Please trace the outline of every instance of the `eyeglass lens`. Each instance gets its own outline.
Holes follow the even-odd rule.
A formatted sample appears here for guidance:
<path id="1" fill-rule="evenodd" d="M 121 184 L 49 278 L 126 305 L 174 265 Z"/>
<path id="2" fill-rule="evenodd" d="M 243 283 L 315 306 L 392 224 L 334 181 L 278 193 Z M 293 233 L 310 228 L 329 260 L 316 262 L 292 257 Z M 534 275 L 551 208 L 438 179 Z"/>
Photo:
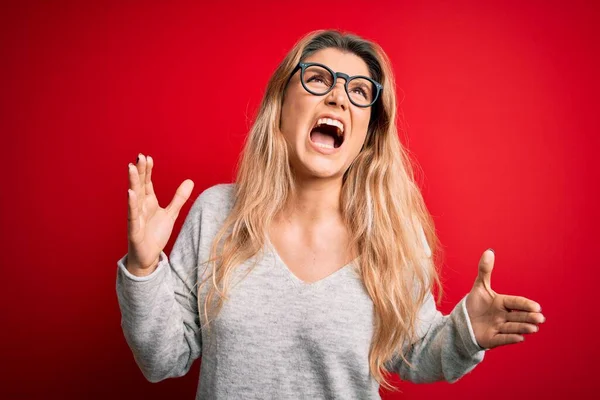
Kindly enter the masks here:
<path id="1" fill-rule="evenodd" d="M 334 78 L 330 71 L 322 67 L 313 65 L 305 68 L 303 79 L 306 86 L 313 94 L 320 95 L 327 93 L 333 85 Z M 353 78 L 348 83 L 348 95 L 352 102 L 359 105 L 368 105 L 372 103 L 376 90 L 375 85 L 367 79 L 363 78 Z"/>

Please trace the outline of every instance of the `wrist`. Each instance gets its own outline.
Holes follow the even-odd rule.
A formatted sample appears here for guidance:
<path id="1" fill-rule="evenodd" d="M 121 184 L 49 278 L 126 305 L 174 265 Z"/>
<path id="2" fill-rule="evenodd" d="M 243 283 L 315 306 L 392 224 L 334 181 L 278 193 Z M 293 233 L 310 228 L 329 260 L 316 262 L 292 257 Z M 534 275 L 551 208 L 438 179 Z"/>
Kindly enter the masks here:
<path id="1" fill-rule="evenodd" d="M 144 277 L 149 275 L 153 273 L 157 269 L 159 261 L 159 257 L 152 263 L 151 263 L 149 267 L 142 267 L 138 264 L 134 262 L 130 262 L 128 255 L 125 260 L 125 266 L 128 271 L 133 275 L 139 277 Z"/>

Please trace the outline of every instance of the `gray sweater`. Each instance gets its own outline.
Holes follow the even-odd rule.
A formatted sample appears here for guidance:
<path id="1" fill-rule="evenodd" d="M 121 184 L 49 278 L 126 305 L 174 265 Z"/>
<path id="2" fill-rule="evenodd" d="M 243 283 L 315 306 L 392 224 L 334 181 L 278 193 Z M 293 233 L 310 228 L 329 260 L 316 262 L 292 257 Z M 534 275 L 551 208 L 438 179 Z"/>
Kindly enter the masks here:
<path id="1" fill-rule="evenodd" d="M 222 184 L 207 189 L 195 201 L 175 242 L 169 258 L 161 252 L 158 268 L 147 277 L 135 277 L 125 267 L 126 255 L 118 261 L 116 286 L 124 335 L 143 374 L 151 382 L 184 375 L 200 355 L 202 360 L 196 399 L 379 399 L 379 385 L 370 375 L 368 357 L 373 331 L 374 313 L 373 304 L 358 275 L 356 265 L 351 263 L 316 283 L 306 283 L 296 277 L 286 266 L 271 245 L 266 245 L 262 255 L 241 265 L 236 270 L 228 299 L 209 331 L 201 330 L 197 298 L 204 299 L 208 284 L 198 293 L 196 285 L 204 268 L 197 268 L 198 263 L 207 260 L 212 241 L 233 206 L 234 186 Z M 438 312 L 431 293 L 420 310 L 419 341 L 408 348 L 407 359 L 416 366 L 412 370 L 397 356 L 386 365 L 403 379 L 418 383 L 446 380 L 452 383 L 473 369 L 484 358 L 484 350 L 476 343 L 463 298 L 448 316 Z M 255 261 L 255 268 L 244 277 Z"/>

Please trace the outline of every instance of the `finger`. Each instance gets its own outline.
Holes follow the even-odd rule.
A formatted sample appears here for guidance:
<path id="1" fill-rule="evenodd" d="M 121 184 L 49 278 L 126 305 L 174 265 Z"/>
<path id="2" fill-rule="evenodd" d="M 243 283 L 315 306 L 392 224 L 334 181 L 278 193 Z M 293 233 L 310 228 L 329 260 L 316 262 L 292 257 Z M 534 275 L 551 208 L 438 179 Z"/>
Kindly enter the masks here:
<path id="1" fill-rule="evenodd" d="M 524 311 L 535 312 L 541 312 L 541 306 L 537 302 L 533 301 L 521 296 L 504 296 L 503 302 L 504 302 L 503 306 L 507 309 L 512 310 Z"/>
<path id="2" fill-rule="evenodd" d="M 128 189 L 128 238 L 130 241 L 137 242 L 139 238 L 140 231 L 140 222 L 138 205 L 135 191 L 131 189 Z"/>
<path id="3" fill-rule="evenodd" d="M 194 184 L 191 180 L 187 179 L 179 186 L 176 192 L 174 197 L 169 205 L 165 209 L 174 221 L 179 214 L 180 210 L 183 205 L 188 199 L 191 194 Z"/>
<path id="4" fill-rule="evenodd" d="M 494 250 L 488 249 L 483 254 L 480 259 L 478 269 L 478 277 L 483 284 L 485 289 L 490 295 L 493 299 L 495 297 L 495 293 L 491 287 L 491 275 L 493 270 L 495 258 Z"/>
<path id="5" fill-rule="evenodd" d="M 506 313 L 506 317 L 507 321 L 514 322 L 523 322 L 536 324 L 545 323 L 545 318 L 543 314 L 534 312 L 533 313 L 527 312 L 517 311 L 514 311 Z"/>
<path id="6" fill-rule="evenodd" d="M 151 176 L 153 165 L 153 159 L 149 154 L 146 158 L 146 165 L 145 186 L 145 191 L 146 195 L 154 195 L 153 185 L 151 180 Z"/>
<path id="7" fill-rule="evenodd" d="M 139 175 L 136 166 L 129 162 L 128 166 L 129 188 L 134 191 L 137 195 L 139 192 L 140 188 Z"/>
<path id="8" fill-rule="evenodd" d="M 527 334 L 534 333 L 539 331 L 539 327 L 534 324 L 524 323 L 510 322 L 506 322 L 499 327 L 499 332 L 503 334 Z"/>
<path id="9" fill-rule="evenodd" d="M 146 158 L 141 152 L 138 156 L 136 164 L 139 176 L 140 188 L 139 192 L 135 193 L 138 195 L 138 204 L 140 208 L 140 212 L 143 212 L 143 204 L 145 197 L 145 186 L 146 164 Z"/>
<path id="10" fill-rule="evenodd" d="M 524 336 L 517 334 L 496 334 L 490 341 L 490 347 L 495 347 L 523 342 L 526 338 Z"/>
<path id="11" fill-rule="evenodd" d="M 139 177 L 139 172 L 137 166 L 129 162 L 129 176 L 130 188 L 135 192 L 138 210 L 141 210 L 141 203 L 140 199 L 141 195 L 140 190 L 141 192 L 141 185 Z"/>

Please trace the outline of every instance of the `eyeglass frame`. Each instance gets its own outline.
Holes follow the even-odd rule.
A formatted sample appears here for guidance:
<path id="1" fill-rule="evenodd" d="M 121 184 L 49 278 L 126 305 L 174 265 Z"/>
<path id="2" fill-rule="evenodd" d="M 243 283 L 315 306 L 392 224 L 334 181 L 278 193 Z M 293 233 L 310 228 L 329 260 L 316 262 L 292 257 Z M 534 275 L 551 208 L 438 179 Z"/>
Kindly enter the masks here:
<path id="1" fill-rule="evenodd" d="M 361 108 L 367 108 L 373 106 L 379 98 L 380 94 L 383 89 L 383 85 L 369 77 L 361 75 L 350 76 L 341 72 L 335 72 L 330 68 L 323 64 L 312 62 L 306 63 L 300 61 L 290 75 L 290 79 L 299 69 L 301 70 L 300 79 L 302 85 L 306 91 L 313 95 L 320 96 L 326 95 L 332 91 L 336 84 L 338 77 L 343 78 L 345 81 L 344 88 L 350 102 L 354 105 Z M 311 66 L 317 66 L 326 69 L 333 77 L 333 82 L 329 89 L 323 93 L 315 93 L 308 88 L 304 81 L 304 71 Z M 376 88 L 376 92 L 371 103 L 364 105 L 357 104 L 352 99 L 350 95 L 348 86 L 349 82 L 358 78 L 363 78 L 373 83 Z"/>

